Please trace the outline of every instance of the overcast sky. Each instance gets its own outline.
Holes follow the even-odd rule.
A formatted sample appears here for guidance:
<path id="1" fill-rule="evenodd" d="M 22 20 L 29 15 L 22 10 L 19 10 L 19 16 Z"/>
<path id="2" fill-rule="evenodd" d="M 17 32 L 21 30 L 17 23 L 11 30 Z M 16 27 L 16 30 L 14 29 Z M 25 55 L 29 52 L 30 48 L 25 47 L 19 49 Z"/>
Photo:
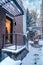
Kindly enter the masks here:
<path id="1" fill-rule="evenodd" d="M 41 8 L 42 0 L 22 0 L 25 8 L 26 9 L 27 7 L 30 11 L 32 9 L 36 10 L 36 8 L 39 15 L 40 13 Z"/>

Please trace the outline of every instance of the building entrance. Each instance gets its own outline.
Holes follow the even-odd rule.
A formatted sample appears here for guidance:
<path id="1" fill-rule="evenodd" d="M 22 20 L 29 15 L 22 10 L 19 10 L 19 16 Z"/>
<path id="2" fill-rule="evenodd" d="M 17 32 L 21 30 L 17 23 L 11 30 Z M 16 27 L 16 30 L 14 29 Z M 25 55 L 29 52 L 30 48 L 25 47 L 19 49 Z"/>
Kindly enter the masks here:
<path id="1" fill-rule="evenodd" d="M 6 36 L 5 37 L 6 41 L 8 41 L 12 43 L 13 38 L 12 40 L 13 37 L 12 32 L 13 34 L 13 24 L 12 19 L 6 16 L 6 21 L 5 28 L 6 26 L 5 30 L 6 28 L 5 32 Z"/>

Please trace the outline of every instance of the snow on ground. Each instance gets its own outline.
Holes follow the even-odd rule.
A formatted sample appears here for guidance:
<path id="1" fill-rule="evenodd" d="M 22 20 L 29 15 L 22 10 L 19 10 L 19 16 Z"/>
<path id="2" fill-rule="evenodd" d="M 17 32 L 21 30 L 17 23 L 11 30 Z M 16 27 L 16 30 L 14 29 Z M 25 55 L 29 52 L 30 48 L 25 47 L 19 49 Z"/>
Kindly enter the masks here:
<path id="1" fill-rule="evenodd" d="M 36 39 L 36 42 L 37 40 L 39 44 L 42 45 L 43 45 L 43 39 Z M 29 40 L 28 43 L 30 44 L 34 44 L 34 41 Z"/>
<path id="2" fill-rule="evenodd" d="M 34 41 L 29 40 L 28 43 L 30 44 L 34 44 Z"/>
<path id="3" fill-rule="evenodd" d="M 35 65 L 36 62 L 36 65 L 43 65 L 43 47 L 39 48 L 35 48 L 30 45 L 29 46 L 29 52 L 25 58 L 23 59 L 22 64 L 23 65 Z"/>
<path id="4" fill-rule="evenodd" d="M 21 60 L 15 61 L 8 56 L 8 57 L 3 60 L 0 64 L 1 65 L 20 65 L 22 63 Z"/>
<path id="5" fill-rule="evenodd" d="M 41 45 L 43 45 L 43 40 L 41 39 L 40 38 L 38 43 Z"/>
<path id="6" fill-rule="evenodd" d="M 29 52 L 26 57 L 22 60 L 22 65 L 43 65 L 43 47 L 37 48 L 31 46 L 29 43 L 29 46 L 28 46 L 29 48 L 28 48 Z M 9 65 L 19 65 L 19 63 L 21 63 L 21 61 L 20 62 L 18 61 L 18 63 L 17 62 L 9 58 L 9 57 L 7 57 L 9 59 L 6 61 L 6 63 L 4 62 L 4 60 L 2 61 L 1 65 L 8 65 L 9 64 Z M 43 40 L 39 40 L 39 43 L 41 45 L 43 44 Z M 2 63 L 4 62 L 5 64 Z M 10 49 L 8 48 L 8 49 Z M 8 63 L 6 64 L 6 63 Z M 14 48 L 13 48 L 14 49 Z M 13 50 L 14 51 L 14 50 Z M 9 62 L 8 61 L 9 61 Z M 16 63 L 16 64 L 15 64 Z"/>

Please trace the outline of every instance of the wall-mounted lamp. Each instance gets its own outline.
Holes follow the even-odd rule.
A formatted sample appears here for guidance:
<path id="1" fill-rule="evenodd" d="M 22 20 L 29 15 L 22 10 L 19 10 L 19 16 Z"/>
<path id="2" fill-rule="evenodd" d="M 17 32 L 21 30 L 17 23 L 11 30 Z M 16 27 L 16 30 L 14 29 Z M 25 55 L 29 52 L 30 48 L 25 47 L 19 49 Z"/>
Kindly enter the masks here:
<path id="1" fill-rule="evenodd" d="M 15 27 L 16 26 L 16 22 L 14 22 Z"/>

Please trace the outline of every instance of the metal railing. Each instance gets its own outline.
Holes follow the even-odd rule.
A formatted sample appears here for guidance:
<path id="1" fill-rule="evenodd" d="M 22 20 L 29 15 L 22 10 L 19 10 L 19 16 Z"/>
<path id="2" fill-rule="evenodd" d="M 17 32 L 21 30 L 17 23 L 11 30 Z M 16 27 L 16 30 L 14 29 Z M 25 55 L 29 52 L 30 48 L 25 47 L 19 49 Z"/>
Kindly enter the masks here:
<path id="1" fill-rule="evenodd" d="M 15 45 L 15 49 L 17 49 L 17 46 L 21 46 L 26 45 L 27 41 L 27 39 L 25 35 L 18 33 L 11 33 L 7 35 L 5 34 L 3 34 L 3 43 L 2 47 L 5 48 L 3 47 L 7 47 Z"/>

